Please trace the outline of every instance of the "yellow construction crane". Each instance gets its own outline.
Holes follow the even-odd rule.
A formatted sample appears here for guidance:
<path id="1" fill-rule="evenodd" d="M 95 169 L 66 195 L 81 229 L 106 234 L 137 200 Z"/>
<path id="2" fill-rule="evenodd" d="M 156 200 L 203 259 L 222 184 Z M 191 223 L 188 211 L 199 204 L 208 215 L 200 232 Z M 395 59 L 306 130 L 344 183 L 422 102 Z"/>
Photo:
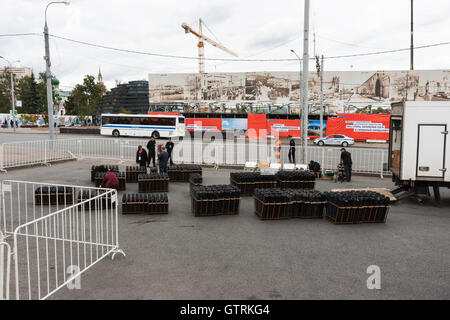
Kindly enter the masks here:
<path id="1" fill-rule="evenodd" d="M 204 52 L 204 42 L 202 41 L 206 41 L 215 47 L 216 47 L 236 57 L 239 56 L 219 43 L 205 36 L 202 31 L 202 21 L 200 17 L 199 22 L 199 30 L 198 32 L 192 29 L 191 27 L 184 23 L 183 22 L 182 27 L 185 31 L 185 33 L 191 33 L 196 36 L 198 37 L 198 45 L 199 67 L 199 72 L 201 73 L 205 73 Z"/>

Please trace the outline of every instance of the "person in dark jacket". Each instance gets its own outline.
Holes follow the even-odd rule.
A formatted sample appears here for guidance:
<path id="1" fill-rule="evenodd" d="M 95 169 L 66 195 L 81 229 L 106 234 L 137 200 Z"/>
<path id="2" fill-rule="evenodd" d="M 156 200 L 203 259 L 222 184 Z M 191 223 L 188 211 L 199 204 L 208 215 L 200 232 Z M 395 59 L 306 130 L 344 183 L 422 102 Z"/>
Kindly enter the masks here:
<path id="1" fill-rule="evenodd" d="M 340 162 L 344 167 L 345 178 L 346 178 L 349 183 L 351 180 L 352 166 L 352 162 L 351 155 L 345 148 L 341 148 L 341 153 Z"/>
<path id="2" fill-rule="evenodd" d="M 291 135 L 289 135 L 290 140 L 289 145 L 290 145 L 289 150 L 288 156 L 290 164 L 291 163 L 295 163 L 295 142 Z"/>
<path id="3" fill-rule="evenodd" d="M 168 173 L 168 162 L 169 156 L 168 152 L 165 151 L 165 147 L 163 147 L 162 146 L 161 151 L 158 155 L 159 172 L 162 173 Z"/>
<path id="4" fill-rule="evenodd" d="M 169 136 L 169 138 L 168 142 L 167 142 L 165 147 L 169 156 L 170 161 L 170 165 L 173 165 L 172 156 L 172 151 L 174 147 L 174 143 L 173 143 L 171 138 Z"/>
<path id="5" fill-rule="evenodd" d="M 119 186 L 119 182 L 117 177 L 115 173 L 110 170 L 112 169 L 108 169 L 108 171 L 105 175 L 102 181 L 101 186 L 101 187 L 106 188 L 110 188 L 115 189 L 117 190 Z"/>
<path id="6" fill-rule="evenodd" d="M 155 146 L 156 148 L 156 142 L 154 138 L 152 136 L 151 138 L 147 144 L 148 154 L 147 165 L 149 168 L 151 160 L 153 163 L 153 167 L 156 167 L 155 163 L 156 157 L 156 151 Z"/>
<path id="7" fill-rule="evenodd" d="M 138 150 L 136 156 L 136 164 L 137 162 L 140 166 L 144 166 L 145 167 L 147 163 L 147 153 L 144 148 L 140 145 L 138 148 Z"/>

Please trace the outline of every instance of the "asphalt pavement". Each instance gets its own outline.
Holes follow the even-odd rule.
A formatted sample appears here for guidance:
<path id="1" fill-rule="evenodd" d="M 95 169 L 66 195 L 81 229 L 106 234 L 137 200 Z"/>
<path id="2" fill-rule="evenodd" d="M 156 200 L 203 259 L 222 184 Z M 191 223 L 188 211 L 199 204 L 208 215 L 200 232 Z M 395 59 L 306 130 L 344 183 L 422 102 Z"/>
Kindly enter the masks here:
<path id="1" fill-rule="evenodd" d="M 188 183 L 170 183 L 168 215 L 149 216 L 133 215 L 119 216 L 119 242 L 127 257 L 117 256 L 113 262 L 108 257 L 82 275 L 80 290 L 61 289 L 51 299 L 319 299 L 450 299 L 450 275 L 449 266 L 450 190 L 442 189 L 442 204 L 439 208 L 429 199 L 421 204 L 411 199 L 391 206 L 386 224 L 334 225 L 325 220 L 302 220 L 260 221 L 255 217 L 253 198 L 242 198 L 239 216 L 194 217 L 191 213 Z M 41 167 L 10 170 L 0 175 L 0 179 L 15 179 L 91 186 L 90 167 L 99 161 L 78 160 Z M 324 191 L 336 188 L 361 187 L 394 187 L 390 179 L 356 176 L 348 185 L 321 180 L 317 181 L 317 189 Z M 231 170 L 203 168 L 204 184 L 228 184 Z M 380 266 L 381 274 L 381 289 L 368 290 L 367 285 L 367 268 L 372 265 Z M 137 192 L 137 184 L 127 184 L 127 192 Z"/>

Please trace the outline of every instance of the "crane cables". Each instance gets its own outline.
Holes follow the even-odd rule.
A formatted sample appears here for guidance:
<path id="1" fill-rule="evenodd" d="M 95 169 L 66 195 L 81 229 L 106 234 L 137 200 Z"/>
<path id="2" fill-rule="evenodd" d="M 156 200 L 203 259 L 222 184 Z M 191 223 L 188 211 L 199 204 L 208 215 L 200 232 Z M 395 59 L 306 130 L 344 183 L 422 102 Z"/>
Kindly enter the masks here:
<path id="1" fill-rule="evenodd" d="M 87 46 L 109 50 L 120 52 L 166 58 L 192 60 L 199 60 L 199 57 L 178 55 L 165 54 L 120 48 L 99 44 L 78 40 L 73 39 L 52 34 L 48 36 L 58 39 Z M 204 60 L 213 61 L 245 62 L 283 62 L 304 60 L 301 58 L 276 58 L 260 59 L 226 58 L 206 58 L 205 56 Z M 324 56 L 324 59 L 335 59 L 359 57 L 378 55 L 408 51 L 412 49 L 409 47 L 405 48 L 387 50 L 353 54 L 330 56 Z M 415 50 L 450 45 L 450 41 L 417 46 L 413 48 Z M 43 35 L 40 33 L 24 33 L 18 34 L 0 34 L 0 37 L 16 36 Z M 315 60 L 315 56 L 308 59 L 311 60 Z"/>

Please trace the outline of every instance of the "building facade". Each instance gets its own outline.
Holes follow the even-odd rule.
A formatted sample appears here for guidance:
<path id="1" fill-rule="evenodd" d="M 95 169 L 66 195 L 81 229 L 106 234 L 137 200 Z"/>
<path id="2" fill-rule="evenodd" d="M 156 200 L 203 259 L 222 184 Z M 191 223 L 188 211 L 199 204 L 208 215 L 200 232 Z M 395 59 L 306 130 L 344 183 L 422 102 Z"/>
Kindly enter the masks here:
<path id="1" fill-rule="evenodd" d="M 104 113 L 115 113 L 128 112 L 136 114 L 147 113 L 149 109 L 149 96 L 148 81 L 131 81 L 128 83 L 118 85 L 110 91 L 106 93 L 100 101 L 96 111 L 97 115 Z"/>
<path id="2" fill-rule="evenodd" d="M 31 76 L 32 72 L 33 72 L 31 68 L 25 67 L 6 67 L 1 69 L 1 73 L 4 73 L 5 71 L 14 73 L 13 74 L 15 79 L 18 80 L 19 80 L 26 76 Z"/>

